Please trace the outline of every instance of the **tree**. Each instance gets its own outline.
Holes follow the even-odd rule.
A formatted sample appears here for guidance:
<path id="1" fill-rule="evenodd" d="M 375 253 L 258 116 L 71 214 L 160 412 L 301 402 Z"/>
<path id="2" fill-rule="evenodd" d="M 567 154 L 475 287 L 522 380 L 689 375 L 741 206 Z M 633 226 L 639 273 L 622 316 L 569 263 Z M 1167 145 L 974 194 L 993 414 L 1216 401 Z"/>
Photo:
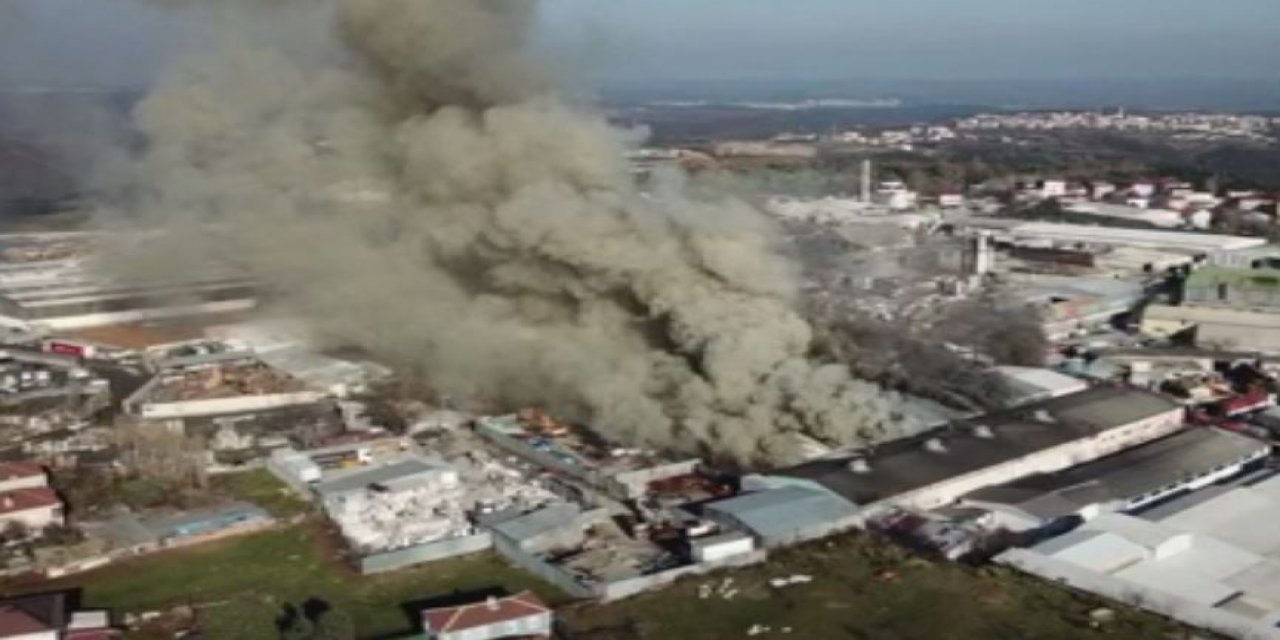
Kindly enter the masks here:
<path id="1" fill-rule="evenodd" d="M 315 636 L 315 626 L 310 619 L 306 616 L 291 602 L 284 606 L 283 612 L 277 620 L 277 626 L 279 630 L 280 640 L 313 640 Z"/>
<path id="2" fill-rule="evenodd" d="M 11 521 L 0 532 L 0 540 L 7 544 L 28 540 L 30 532 L 25 524 L 19 521 Z"/>
<path id="3" fill-rule="evenodd" d="M 315 621 L 314 632 L 312 636 L 312 640 L 356 640 L 354 624 L 350 617 L 342 610 L 330 608 L 319 614 Z"/>
<path id="4" fill-rule="evenodd" d="M 208 484 L 207 469 L 207 450 L 203 440 L 186 435 L 181 425 L 174 429 L 167 425 L 147 424 L 131 421 L 127 421 L 117 426 L 115 433 L 123 463 L 134 473 L 144 477 L 176 482 L 187 488 L 206 488 Z"/>

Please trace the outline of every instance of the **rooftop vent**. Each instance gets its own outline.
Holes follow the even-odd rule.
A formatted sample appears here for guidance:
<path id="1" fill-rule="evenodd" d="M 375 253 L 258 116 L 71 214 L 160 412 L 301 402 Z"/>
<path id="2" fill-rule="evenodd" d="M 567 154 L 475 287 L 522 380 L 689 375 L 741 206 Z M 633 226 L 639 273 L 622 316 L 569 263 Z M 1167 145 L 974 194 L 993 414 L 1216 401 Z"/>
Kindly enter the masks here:
<path id="1" fill-rule="evenodd" d="M 924 446 L 926 450 L 935 453 L 947 453 L 947 448 L 944 442 L 938 438 L 931 438 L 925 442 Z"/>
<path id="2" fill-rule="evenodd" d="M 871 467 L 869 462 L 864 458 L 856 458 L 849 461 L 847 465 L 848 470 L 856 474 L 867 474 L 871 472 Z"/>
<path id="3" fill-rule="evenodd" d="M 980 424 L 973 427 L 973 433 L 975 437 L 982 439 L 995 439 L 995 434 L 989 426 Z"/>

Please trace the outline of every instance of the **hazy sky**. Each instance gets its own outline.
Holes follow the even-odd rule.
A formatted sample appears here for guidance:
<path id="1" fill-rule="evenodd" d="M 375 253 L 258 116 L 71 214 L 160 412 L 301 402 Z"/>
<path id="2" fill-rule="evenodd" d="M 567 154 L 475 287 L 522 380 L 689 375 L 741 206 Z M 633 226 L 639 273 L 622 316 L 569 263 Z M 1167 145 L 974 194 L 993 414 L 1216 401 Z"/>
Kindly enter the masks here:
<path id="1" fill-rule="evenodd" d="M 1005 78 L 1120 77 L 1146 75 L 1259 77 L 1280 83 L 1280 39 L 1273 30 L 1280 21 L 1280 0 L 866 0 L 544 0 L 544 31 L 560 57 L 579 73 L 612 80 L 798 76 L 815 77 Z M 164 17 L 132 0 L 0 0 L 0 84 L 143 83 L 153 74 L 170 49 Z"/>

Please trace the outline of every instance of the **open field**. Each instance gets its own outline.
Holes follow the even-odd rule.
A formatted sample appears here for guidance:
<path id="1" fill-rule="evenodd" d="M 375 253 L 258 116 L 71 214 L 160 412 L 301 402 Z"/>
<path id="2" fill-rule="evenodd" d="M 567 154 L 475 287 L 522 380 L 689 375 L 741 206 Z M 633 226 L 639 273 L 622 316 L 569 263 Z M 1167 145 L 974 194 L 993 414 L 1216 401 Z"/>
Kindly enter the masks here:
<path id="1" fill-rule="evenodd" d="M 554 604 L 563 602 L 565 597 L 491 554 L 479 554 L 376 577 L 360 577 L 331 556 L 327 537 L 320 525 L 310 522 L 297 526 L 149 556 L 57 582 L 31 586 L 24 590 L 82 587 L 85 606 L 110 608 L 119 616 L 191 603 L 200 610 L 200 617 L 209 639 L 274 640 L 278 637 L 274 622 L 288 602 L 299 606 L 313 597 L 347 614 L 351 618 L 360 639 L 397 637 L 414 631 L 409 614 L 402 607 L 405 603 L 498 586 L 513 591 L 532 589 Z M 135 638 L 166 637 L 161 635 L 135 634 Z"/>
<path id="2" fill-rule="evenodd" d="M 310 512 L 312 504 L 305 501 L 264 468 L 254 470 L 216 475 L 210 479 L 211 489 L 219 495 L 255 504 L 269 512 L 276 518 L 286 519 Z"/>
<path id="3" fill-rule="evenodd" d="M 211 639 L 274 640 L 278 637 L 274 623 L 287 604 L 300 605 L 315 598 L 349 615 L 360 639 L 399 637 L 416 630 L 405 603 L 498 587 L 513 592 L 531 588 L 553 604 L 566 601 L 563 595 L 492 554 L 479 554 L 380 576 L 362 577 L 341 561 L 331 533 L 318 521 L 310 518 L 287 527 L 142 557 L 53 582 L 0 583 L 0 595 L 65 588 L 82 588 L 83 606 L 109 608 L 120 620 L 126 614 L 167 609 L 181 605 L 194 605 L 207 635 Z M 254 502 L 282 520 L 302 516 L 311 508 L 264 469 L 212 477 L 211 492 L 226 498 Z M 130 636 L 147 640 L 172 637 L 159 628 Z"/>
<path id="4" fill-rule="evenodd" d="M 572 640 L 712 640 L 745 638 L 752 627 L 759 624 L 755 637 L 836 640 L 1076 640 L 1092 638 L 1148 640 L 1189 637 L 1181 628 L 1157 617 L 1069 592 L 1048 583 L 1000 568 L 975 569 L 948 563 L 933 563 L 864 536 L 852 535 L 780 553 L 763 566 L 682 582 L 669 589 L 605 606 L 575 605 L 560 612 Z M 812 576 L 813 582 L 773 589 L 768 579 L 797 574 Z M 1092 624 L 1089 613 L 1101 607 L 1112 609 L 1115 619 L 1103 625 Z M 700 590 L 713 592 L 703 599 Z"/>

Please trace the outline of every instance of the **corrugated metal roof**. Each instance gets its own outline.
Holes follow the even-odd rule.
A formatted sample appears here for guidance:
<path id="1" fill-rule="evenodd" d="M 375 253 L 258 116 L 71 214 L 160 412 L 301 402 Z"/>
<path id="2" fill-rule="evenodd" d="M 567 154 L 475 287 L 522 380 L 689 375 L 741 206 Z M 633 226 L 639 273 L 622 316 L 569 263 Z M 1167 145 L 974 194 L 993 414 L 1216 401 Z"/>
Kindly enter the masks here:
<path id="1" fill-rule="evenodd" d="M 1165 397 L 1139 389 L 1099 386 L 1086 391 L 962 421 L 909 438 L 879 445 L 870 456 L 870 472 L 860 473 L 849 470 L 849 462 L 861 454 L 815 461 L 784 470 L 782 474 L 812 480 L 858 504 L 864 504 L 924 487 L 1049 448 L 1096 435 L 1101 432 L 1165 414 L 1182 411 L 1180 406 Z M 923 444 L 932 439 L 941 441 L 946 446 L 946 453 L 931 452 Z M 993 438 L 981 437 L 974 432 L 977 426 L 986 426 Z M 1036 418 L 1047 414 L 1053 420 L 1047 421 Z"/>
<path id="2" fill-rule="evenodd" d="M 786 487 L 777 489 L 748 494 L 713 503 L 706 506 L 707 510 L 731 516 L 762 538 L 787 537 L 795 532 L 814 526 L 832 523 L 851 517 L 856 513 L 856 508 L 849 502 L 829 492 L 798 487 Z"/>
<path id="3" fill-rule="evenodd" d="M 1067 515 L 1092 504 L 1114 500 L 1127 500 L 1172 484 L 1183 482 L 1219 466 L 1237 462 L 1252 456 L 1265 455 L 1269 445 L 1240 435 L 1215 429 L 1199 428 L 1184 430 L 1156 441 L 1058 473 L 1032 476 L 1001 485 L 981 489 L 964 496 L 963 500 L 1012 505 L 1041 518 L 1053 518 Z"/>
<path id="4" fill-rule="evenodd" d="M 575 505 L 564 503 L 552 505 L 491 525 L 494 530 L 505 537 L 518 542 L 530 539 L 540 535 L 572 525 L 581 514 L 581 509 Z"/>
<path id="5" fill-rule="evenodd" d="M 434 464 L 422 458 L 410 458 L 401 461 L 372 468 L 354 471 L 333 479 L 323 482 L 316 487 L 316 491 L 324 497 L 362 490 L 371 485 L 383 485 L 412 480 L 418 477 L 449 470 L 447 466 Z"/>

